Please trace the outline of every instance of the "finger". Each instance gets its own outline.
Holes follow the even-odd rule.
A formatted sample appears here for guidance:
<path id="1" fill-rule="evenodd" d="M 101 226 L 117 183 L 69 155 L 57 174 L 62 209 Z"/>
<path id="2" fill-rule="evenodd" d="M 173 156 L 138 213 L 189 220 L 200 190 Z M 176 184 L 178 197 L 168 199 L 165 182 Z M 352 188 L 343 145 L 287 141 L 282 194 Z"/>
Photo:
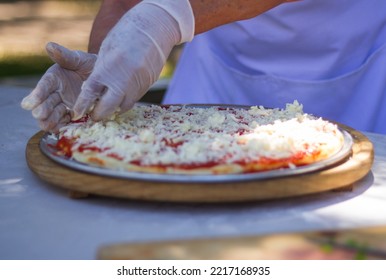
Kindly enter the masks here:
<path id="1" fill-rule="evenodd" d="M 61 128 L 66 125 L 71 121 L 71 116 L 68 114 L 66 114 L 54 128 L 50 129 L 50 132 L 54 133 L 58 133 L 60 129 Z"/>
<path id="2" fill-rule="evenodd" d="M 121 110 L 121 112 L 125 112 L 132 108 L 134 105 L 138 100 L 131 95 L 130 94 L 126 94 L 120 106 Z M 143 94 L 139 95 L 142 96 L 143 96 Z"/>
<path id="3" fill-rule="evenodd" d="M 46 45 L 46 50 L 51 59 L 63 68 L 68 70 L 75 71 L 85 79 L 91 72 L 93 68 L 95 62 L 97 58 L 96 54 L 87 53 L 82 51 L 74 51 L 66 48 L 56 43 L 51 42 Z"/>
<path id="4" fill-rule="evenodd" d="M 32 110 L 47 99 L 51 94 L 59 89 L 59 82 L 57 78 L 54 74 L 50 73 L 47 73 L 43 75 L 43 76 L 39 81 L 34 90 L 27 96 L 22 100 L 21 104 L 22 108 L 28 110 Z"/>
<path id="5" fill-rule="evenodd" d="M 96 102 L 103 94 L 104 90 L 105 90 L 105 86 L 101 84 L 96 81 L 91 77 L 83 83 L 82 87 L 81 92 L 73 108 L 73 120 L 77 120 L 84 116 Z"/>
<path id="6" fill-rule="evenodd" d="M 70 50 L 66 48 L 65 47 L 53 42 L 49 42 L 46 46 L 46 50 L 51 59 L 62 67 L 69 70 L 76 70 L 78 69 L 80 65 L 80 61 L 81 61 L 79 52 Z"/>
<path id="7" fill-rule="evenodd" d="M 39 120 L 39 125 L 42 130 L 46 131 L 50 131 L 55 128 L 58 124 L 64 122 L 62 121 L 66 115 L 70 116 L 69 115 L 68 111 L 65 105 L 61 103 L 57 106 L 55 108 L 52 113 L 47 119 L 43 120 Z"/>
<path id="8" fill-rule="evenodd" d="M 54 93 L 49 96 L 45 101 L 32 110 L 32 113 L 33 117 L 39 120 L 43 120 L 48 118 L 52 113 L 55 108 L 56 107 L 63 101 L 58 93 Z"/>
<path id="9" fill-rule="evenodd" d="M 94 108 L 91 114 L 91 118 L 96 121 L 97 121 L 108 118 L 109 117 L 119 108 L 121 104 L 123 99 L 123 95 L 119 93 L 118 93 L 110 88 L 109 87 L 100 99 Z"/>

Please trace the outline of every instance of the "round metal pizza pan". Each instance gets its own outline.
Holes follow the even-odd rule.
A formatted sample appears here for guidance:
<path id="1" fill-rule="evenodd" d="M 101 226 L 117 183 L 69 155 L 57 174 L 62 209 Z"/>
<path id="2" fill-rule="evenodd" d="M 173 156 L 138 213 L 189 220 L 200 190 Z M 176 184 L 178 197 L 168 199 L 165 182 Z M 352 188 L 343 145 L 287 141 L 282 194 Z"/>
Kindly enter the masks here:
<path id="1" fill-rule="evenodd" d="M 72 169 L 88 173 L 115 178 L 121 178 L 131 180 L 138 180 L 158 182 L 202 183 L 215 183 L 238 182 L 256 180 L 264 180 L 304 174 L 322 170 L 336 165 L 349 157 L 352 151 L 353 140 L 350 134 L 345 129 L 339 128 L 344 137 L 344 142 L 340 151 L 328 158 L 309 165 L 292 168 L 288 168 L 244 174 L 224 174 L 214 175 L 210 174 L 206 175 L 159 174 L 135 172 L 108 169 L 84 164 L 62 155 L 58 155 L 56 148 L 55 148 L 57 140 L 56 136 L 48 133 L 44 134 L 40 141 L 39 145 L 42 152 L 48 157 L 54 161 L 62 165 Z"/>

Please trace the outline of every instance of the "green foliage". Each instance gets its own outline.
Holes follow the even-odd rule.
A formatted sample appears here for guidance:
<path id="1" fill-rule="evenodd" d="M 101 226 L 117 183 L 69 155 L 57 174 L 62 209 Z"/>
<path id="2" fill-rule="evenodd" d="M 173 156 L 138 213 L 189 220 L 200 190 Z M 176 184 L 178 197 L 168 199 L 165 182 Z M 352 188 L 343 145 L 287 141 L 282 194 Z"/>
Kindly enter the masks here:
<path id="1" fill-rule="evenodd" d="M 19 56 L 7 56 L 0 58 L 0 77 L 22 76 L 29 75 L 39 75 L 44 73 L 53 63 L 47 56 L 41 55 L 21 55 Z"/>
<path id="2" fill-rule="evenodd" d="M 40 2 L 49 1 L 66 2 L 99 2 L 102 0 L 28 0 L 30 2 Z M 22 0 L 0 0 L 0 3 L 8 3 L 19 2 Z"/>

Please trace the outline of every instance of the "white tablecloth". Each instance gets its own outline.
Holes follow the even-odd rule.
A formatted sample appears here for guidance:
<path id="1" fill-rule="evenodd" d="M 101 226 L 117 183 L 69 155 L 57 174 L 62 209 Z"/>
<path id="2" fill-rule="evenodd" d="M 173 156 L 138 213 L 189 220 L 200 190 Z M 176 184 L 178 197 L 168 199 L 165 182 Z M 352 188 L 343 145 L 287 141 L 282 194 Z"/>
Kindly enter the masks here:
<path id="1" fill-rule="evenodd" d="M 38 179 L 28 168 L 25 158 L 25 149 L 27 141 L 39 130 L 37 124 L 30 114 L 20 108 L 20 101 L 31 90 L 22 88 L 0 86 L 0 228 L 0 259 L 94 259 L 99 246 L 119 242 L 136 242 L 265 234 L 351 228 L 386 224 L 386 135 L 366 134 L 375 145 L 375 161 L 371 173 L 362 180 L 356 183 L 352 192 L 331 192 L 303 197 L 275 201 L 217 205 L 193 204 L 179 204 L 152 202 L 144 202 L 98 197 L 77 200 L 69 198 L 67 192 L 52 186 Z"/>

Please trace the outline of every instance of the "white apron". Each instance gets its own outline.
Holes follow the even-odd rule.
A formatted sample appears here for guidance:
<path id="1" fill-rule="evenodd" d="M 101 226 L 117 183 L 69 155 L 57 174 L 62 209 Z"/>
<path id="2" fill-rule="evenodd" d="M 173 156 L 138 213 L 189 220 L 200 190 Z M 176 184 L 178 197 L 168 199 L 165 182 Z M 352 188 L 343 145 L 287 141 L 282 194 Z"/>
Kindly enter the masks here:
<path id="1" fill-rule="evenodd" d="M 255 105 L 262 105 L 268 107 L 282 107 L 296 99 L 303 104 L 305 112 L 340 122 L 359 130 L 386 134 L 386 0 L 305 0 L 301 2 L 284 4 L 266 13 L 255 18 L 226 25 L 197 36 L 185 48 L 163 103 L 205 103 Z"/>

